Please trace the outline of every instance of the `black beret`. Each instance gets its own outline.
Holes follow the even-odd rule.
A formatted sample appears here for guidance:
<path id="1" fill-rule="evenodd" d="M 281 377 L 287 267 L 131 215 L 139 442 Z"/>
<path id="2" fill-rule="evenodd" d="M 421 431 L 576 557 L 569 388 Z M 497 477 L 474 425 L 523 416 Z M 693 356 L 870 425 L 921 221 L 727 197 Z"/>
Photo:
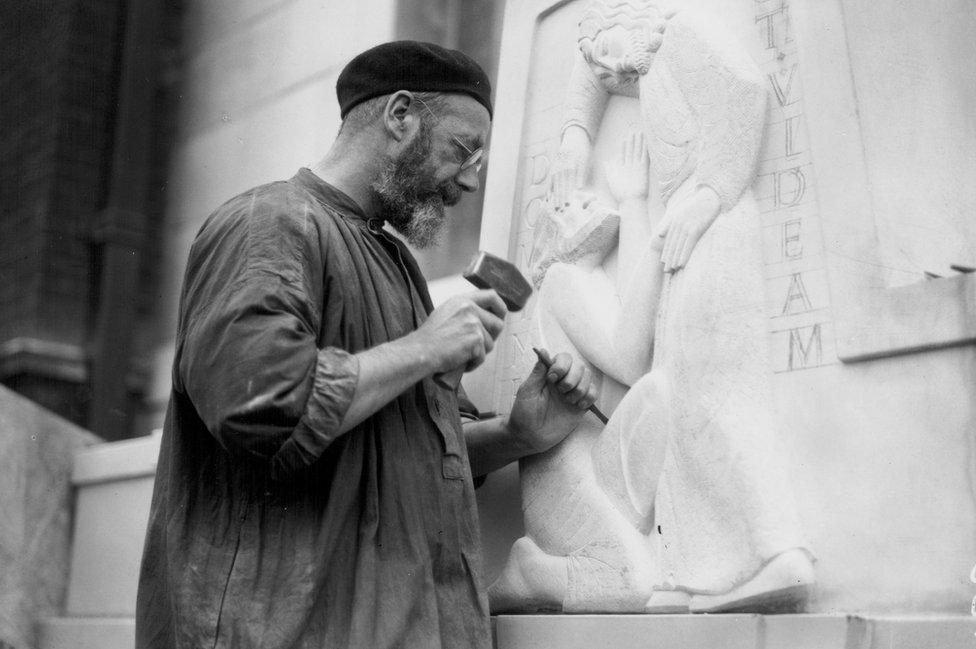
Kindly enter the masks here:
<path id="1" fill-rule="evenodd" d="M 393 93 L 400 90 L 467 94 L 483 105 L 492 116 L 490 81 L 481 67 L 466 54 L 430 43 L 404 40 L 381 44 L 358 55 L 347 64 L 338 77 L 336 88 L 342 119 L 355 106 L 368 99 Z"/>

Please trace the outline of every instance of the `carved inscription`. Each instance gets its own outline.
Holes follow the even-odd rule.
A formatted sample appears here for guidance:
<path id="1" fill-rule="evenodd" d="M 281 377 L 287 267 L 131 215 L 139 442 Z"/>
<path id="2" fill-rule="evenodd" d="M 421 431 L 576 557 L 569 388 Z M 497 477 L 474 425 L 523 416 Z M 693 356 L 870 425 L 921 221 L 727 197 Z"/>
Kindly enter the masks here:
<path id="1" fill-rule="evenodd" d="M 778 171 L 773 174 L 774 184 L 774 204 L 776 209 L 794 206 L 800 204 L 804 197 L 806 190 L 806 177 L 801 167 L 794 167 L 782 171 Z"/>
<path id="2" fill-rule="evenodd" d="M 800 123 L 800 117 L 796 115 L 787 118 L 784 123 L 785 149 L 785 153 L 787 157 L 792 157 L 801 152 L 797 148 Z"/>
<path id="3" fill-rule="evenodd" d="M 759 26 L 764 38 L 767 50 L 777 50 L 786 44 L 792 44 L 793 40 L 790 30 L 789 13 L 789 5 L 784 1 L 767 1 L 757 0 L 757 13 L 756 22 Z"/>
<path id="4" fill-rule="evenodd" d="M 496 387 L 493 408 L 495 412 L 508 412 L 514 400 L 515 393 L 523 377 L 527 375 L 536 358 L 531 348 L 538 344 L 532 319 L 525 314 L 526 309 L 521 312 L 509 315 L 506 322 L 506 335 L 500 338 L 498 346 L 493 353 L 498 354 L 499 361 L 495 368 L 495 379 Z"/>
<path id="5" fill-rule="evenodd" d="M 795 260 L 803 257 L 803 246 L 801 241 L 802 225 L 802 220 L 798 219 L 793 219 L 782 224 L 782 255 L 784 260 Z"/>
<path id="6" fill-rule="evenodd" d="M 785 70 L 778 70 L 777 72 L 767 75 L 772 89 L 780 107 L 784 107 L 797 101 L 792 92 L 794 81 L 796 75 L 797 65 L 794 64 Z"/>
<path id="7" fill-rule="evenodd" d="M 803 105 L 798 56 L 791 32 L 788 0 L 754 0 L 755 20 L 763 50 L 759 63 L 764 71 L 771 97 L 766 143 L 756 182 L 756 193 L 763 217 L 765 261 L 774 371 L 779 372 L 801 370 L 835 362 L 830 335 L 830 312 L 827 294 L 819 217 L 812 166 L 803 118 Z"/>
<path id="8" fill-rule="evenodd" d="M 788 370 L 794 370 L 820 366 L 823 362 L 823 349 L 821 324 L 815 324 L 809 327 L 799 328 L 793 328 L 789 330 L 789 351 Z"/>
<path id="9" fill-rule="evenodd" d="M 789 289 L 782 311 L 782 315 L 790 315 L 796 312 L 804 313 L 813 309 L 812 304 L 803 283 L 802 274 L 798 272 L 793 274 L 791 278 Z"/>
<path id="10" fill-rule="evenodd" d="M 548 140 L 526 148 L 522 160 L 521 184 L 516 204 L 520 206 L 512 225 L 512 244 L 510 255 L 522 272 L 528 276 L 537 252 L 534 248 L 535 232 L 549 187 L 551 164 L 548 152 L 554 145 Z M 495 412 L 507 412 L 510 408 L 522 378 L 527 375 L 536 359 L 531 347 L 539 344 L 533 318 L 534 298 L 521 312 L 511 314 L 507 317 L 505 333 L 499 340 L 495 352 L 499 360 L 495 366 L 495 384 L 493 408 Z"/>

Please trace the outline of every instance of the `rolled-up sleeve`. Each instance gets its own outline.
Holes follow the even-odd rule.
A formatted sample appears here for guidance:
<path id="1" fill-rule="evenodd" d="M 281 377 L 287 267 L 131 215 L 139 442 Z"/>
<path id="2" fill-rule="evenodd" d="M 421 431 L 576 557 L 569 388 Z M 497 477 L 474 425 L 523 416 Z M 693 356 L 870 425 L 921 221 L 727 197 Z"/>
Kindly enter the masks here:
<path id="1" fill-rule="evenodd" d="M 267 463 L 272 478 L 283 478 L 314 463 L 337 436 L 358 380 L 358 363 L 350 352 L 333 347 L 317 348 L 324 288 L 322 255 L 300 204 L 286 206 L 250 203 L 222 221 L 205 226 L 191 251 L 181 318 L 185 335 L 178 345 L 178 380 L 206 427 L 228 453 Z"/>
<path id="2" fill-rule="evenodd" d="M 278 479 L 296 472 L 314 462 L 337 436 L 343 418 L 354 395 L 358 376 L 358 362 L 355 356 L 337 348 L 327 348 L 319 351 L 316 362 L 312 390 L 303 415 L 292 433 L 272 459 L 272 477 Z"/>

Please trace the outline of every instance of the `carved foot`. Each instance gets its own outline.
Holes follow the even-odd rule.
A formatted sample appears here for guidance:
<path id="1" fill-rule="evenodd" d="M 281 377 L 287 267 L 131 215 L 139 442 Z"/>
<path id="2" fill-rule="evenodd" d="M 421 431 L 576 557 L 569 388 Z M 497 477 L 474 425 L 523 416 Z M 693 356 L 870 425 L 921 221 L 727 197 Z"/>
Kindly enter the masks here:
<path id="1" fill-rule="evenodd" d="M 692 613 L 744 612 L 765 614 L 802 612 L 815 582 L 814 568 L 809 555 L 803 550 L 795 549 L 782 553 L 773 559 L 752 579 L 727 593 L 718 595 L 695 595 L 691 598 L 690 609 Z"/>
<path id="2" fill-rule="evenodd" d="M 560 611 L 567 585 L 567 567 L 565 558 L 551 556 L 542 551 L 529 537 L 521 537 L 514 543 L 503 571 L 489 589 L 490 608 L 492 613 L 548 611 Z"/>

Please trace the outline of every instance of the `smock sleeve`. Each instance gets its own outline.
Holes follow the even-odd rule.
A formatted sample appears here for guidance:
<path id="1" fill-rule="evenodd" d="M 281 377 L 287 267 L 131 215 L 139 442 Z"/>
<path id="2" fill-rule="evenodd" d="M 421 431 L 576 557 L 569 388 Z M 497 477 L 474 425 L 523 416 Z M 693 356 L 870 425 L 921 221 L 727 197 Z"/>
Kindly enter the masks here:
<path id="1" fill-rule="evenodd" d="M 191 249 L 180 316 L 184 336 L 178 343 L 175 385 L 187 395 L 208 430 L 228 453 L 267 464 L 273 478 L 283 478 L 312 464 L 339 434 L 339 428 L 354 394 L 359 370 L 356 358 L 346 350 L 331 347 L 317 348 L 317 338 L 321 326 L 325 265 L 315 222 L 310 218 L 308 206 L 293 197 L 249 197 L 224 205 L 204 226 Z"/>

